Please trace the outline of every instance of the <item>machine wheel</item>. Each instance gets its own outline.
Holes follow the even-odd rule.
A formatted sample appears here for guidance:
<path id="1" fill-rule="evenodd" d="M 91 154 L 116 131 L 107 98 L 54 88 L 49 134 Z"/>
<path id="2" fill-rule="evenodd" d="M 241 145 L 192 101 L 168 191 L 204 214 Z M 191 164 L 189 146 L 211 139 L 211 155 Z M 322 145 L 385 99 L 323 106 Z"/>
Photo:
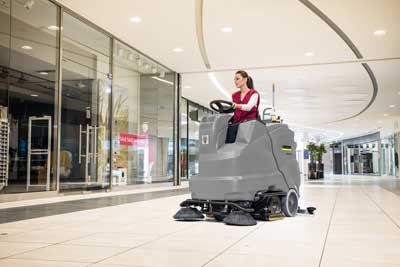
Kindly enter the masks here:
<path id="1" fill-rule="evenodd" d="M 286 196 L 282 197 L 281 206 L 282 204 L 282 210 L 286 217 L 292 217 L 296 216 L 298 208 L 298 196 L 295 190 L 294 189 L 290 189 L 287 194 Z"/>

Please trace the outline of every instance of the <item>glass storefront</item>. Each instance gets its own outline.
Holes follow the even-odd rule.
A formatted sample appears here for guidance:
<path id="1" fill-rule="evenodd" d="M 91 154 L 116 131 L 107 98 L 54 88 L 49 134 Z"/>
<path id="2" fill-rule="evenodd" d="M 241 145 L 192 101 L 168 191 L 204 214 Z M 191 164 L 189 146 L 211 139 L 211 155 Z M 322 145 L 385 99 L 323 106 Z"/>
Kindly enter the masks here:
<path id="1" fill-rule="evenodd" d="M 19 0 L 0 1 L 0 194 L 49 191 L 109 189 L 113 186 L 147 183 L 170 182 L 174 176 L 174 113 L 175 73 L 121 42 L 108 33 L 50 1 L 36 1 L 28 8 Z"/>
<path id="2" fill-rule="evenodd" d="M 173 173 L 173 123 L 174 77 L 173 73 L 120 42 L 116 41 L 114 46 L 115 50 L 113 77 L 114 106 L 113 111 L 113 151 L 114 165 L 112 178 L 113 186 L 119 186 L 135 184 L 163 182 L 172 181 Z"/>
<path id="3" fill-rule="evenodd" d="M 50 2 L 44 1 L 37 1 L 34 8 L 28 9 L 18 0 L 2 1 L 0 5 L 0 108 L 0 119 L 4 127 L 0 144 L 2 148 L 1 165 L 0 189 L 4 186 L 0 193 L 9 193 L 47 191 L 56 189 L 55 165 L 53 159 L 58 155 L 54 140 L 58 130 L 52 126 L 58 123 L 55 116 L 58 106 L 55 100 L 58 93 L 57 86 L 57 56 L 59 51 L 58 42 L 59 32 L 51 30 L 49 26 L 58 29 L 58 7 Z"/>
<path id="4" fill-rule="evenodd" d="M 111 37 L 87 25 L 71 15 L 63 13 L 63 25 L 62 46 L 63 50 L 62 67 L 61 132 L 60 165 L 60 189 L 85 188 L 105 188 L 109 187 L 110 153 L 110 133 L 109 124 L 111 85 L 110 75 L 110 47 Z"/>
<path id="5" fill-rule="evenodd" d="M 346 145 L 344 150 L 345 158 L 344 164 L 345 168 L 345 174 L 370 175 L 380 175 L 379 168 L 379 142 L 377 141 L 375 142 L 366 143 L 360 144 L 352 144 Z"/>
<path id="6" fill-rule="evenodd" d="M 187 136 L 186 140 L 183 140 L 181 144 L 181 158 L 185 159 L 185 167 L 182 167 L 182 179 L 187 179 L 194 175 L 197 175 L 199 171 L 199 129 L 200 123 L 203 117 L 213 113 L 212 111 L 200 105 L 189 100 L 184 99 L 185 107 L 181 107 L 181 116 L 182 120 L 181 125 L 181 136 L 184 136 L 184 131 L 186 131 L 185 137 Z M 185 111 L 186 113 L 182 112 Z"/>

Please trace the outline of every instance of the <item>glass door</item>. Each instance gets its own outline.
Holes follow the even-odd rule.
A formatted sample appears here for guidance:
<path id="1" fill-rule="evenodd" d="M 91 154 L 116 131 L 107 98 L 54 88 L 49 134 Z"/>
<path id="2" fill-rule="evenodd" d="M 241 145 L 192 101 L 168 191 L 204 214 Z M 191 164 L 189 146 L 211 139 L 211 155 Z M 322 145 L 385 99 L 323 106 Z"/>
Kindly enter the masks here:
<path id="1" fill-rule="evenodd" d="M 87 190 L 108 188 L 110 181 L 110 103 L 111 84 L 110 65 L 110 37 L 86 24 L 69 14 L 65 13 L 63 18 L 64 22 L 62 43 L 63 51 L 62 93 L 61 126 L 60 171 L 60 190 L 79 189 Z"/>

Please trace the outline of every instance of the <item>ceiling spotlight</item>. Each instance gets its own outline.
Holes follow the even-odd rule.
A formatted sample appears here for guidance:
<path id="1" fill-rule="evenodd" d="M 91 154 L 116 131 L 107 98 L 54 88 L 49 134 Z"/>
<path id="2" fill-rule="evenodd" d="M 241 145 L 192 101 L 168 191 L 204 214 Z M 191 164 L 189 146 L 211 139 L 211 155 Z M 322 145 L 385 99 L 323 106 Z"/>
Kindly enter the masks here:
<path id="1" fill-rule="evenodd" d="M 80 88 L 85 88 L 86 86 L 82 81 L 78 81 L 80 82 L 75 85 Z"/>
<path id="2" fill-rule="evenodd" d="M 388 106 L 391 108 L 395 108 L 395 105 L 393 104 Z"/>
<path id="3" fill-rule="evenodd" d="M 140 57 L 138 55 L 136 58 L 136 62 L 138 66 L 141 66 L 142 65 L 142 61 Z"/>
<path id="4" fill-rule="evenodd" d="M 307 52 L 306 51 L 305 56 L 310 57 L 314 56 L 314 53 L 312 52 Z"/>
<path id="5" fill-rule="evenodd" d="M 22 72 L 21 75 L 19 79 L 18 78 L 18 83 L 21 83 L 22 84 L 26 82 L 27 80 L 24 78 L 24 74 Z"/>
<path id="6" fill-rule="evenodd" d="M 118 50 L 118 56 L 122 57 L 124 53 L 123 49 L 121 48 L 119 49 Z"/>
<path id="7" fill-rule="evenodd" d="M 376 36 L 381 36 L 386 34 L 386 31 L 382 29 L 380 30 L 373 31 L 375 32 L 373 34 Z"/>
<path id="8" fill-rule="evenodd" d="M 43 75 L 48 75 L 49 73 L 45 71 L 39 71 L 38 74 Z"/>
<path id="9" fill-rule="evenodd" d="M 153 74 L 157 73 L 157 68 L 156 67 L 152 67 L 152 72 Z"/>
<path id="10" fill-rule="evenodd" d="M 46 27 L 50 30 L 55 31 L 59 30 L 59 27 L 54 25 L 53 25 Z"/>
<path id="11" fill-rule="evenodd" d="M 30 10 L 33 6 L 35 2 L 33 1 L 35 0 L 25 0 L 24 3 L 24 8 L 28 10 Z"/>
<path id="12" fill-rule="evenodd" d="M 36 94 L 31 94 L 32 97 L 38 97 L 38 95 Z"/>
<path id="13" fill-rule="evenodd" d="M 233 32 L 232 31 L 233 29 L 231 27 L 227 26 L 222 28 L 221 27 L 221 31 L 225 33 Z"/>
<path id="14" fill-rule="evenodd" d="M 142 21 L 141 17 L 137 16 L 133 16 L 135 17 L 131 17 L 130 20 L 130 21 L 134 23 L 138 23 L 142 22 Z"/>
<path id="15" fill-rule="evenodd" d="M 21 47 L 22 49 L 27 50 L 32 50 L 33 48 L 32 47 L 28 45 L 25 45 Z"/>
<path id="16" fill-rule="evenodd" d="M 172 50 L 175 51 L 173 52 L 179 53 L 184 51 L 182 48 L 178 47 Z"/>
<path id="17" fill-rule="evenodd" d="M 3 69 L 1 73 L 0 74 L 0 78 L 4 79 L 8 78 L 9 74 L 8 70 L 7 69 Z"/>

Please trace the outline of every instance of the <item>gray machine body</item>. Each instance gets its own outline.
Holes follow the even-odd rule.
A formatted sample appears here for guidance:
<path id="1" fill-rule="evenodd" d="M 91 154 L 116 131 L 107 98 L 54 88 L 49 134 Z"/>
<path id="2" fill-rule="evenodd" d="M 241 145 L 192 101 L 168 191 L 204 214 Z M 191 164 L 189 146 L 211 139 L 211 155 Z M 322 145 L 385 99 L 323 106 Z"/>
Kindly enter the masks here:
<path id="1" fill-rule="evenodd" d="M 235 142 L 226 144 L 226 140 L 231 114 L 217 114 L 203 118 L 200 124 L 199 137 L 200 146 L 199 165 L 199 174 L 189 179 L 189 186 L 193 199 L 233 201 L 253 201 L 256 193 L 260 191 L 277 192 L 275 191 L 286 192 L 290 189 L 294 189 L 298 194 L 300 183 L 300 175 L 299 168 L 296 158 L 296 144 L 294 140 L 294 133 L 284 124 L 270 124 L 266 125 L 257 120 L 246 121 L 239 124 Z"/>

